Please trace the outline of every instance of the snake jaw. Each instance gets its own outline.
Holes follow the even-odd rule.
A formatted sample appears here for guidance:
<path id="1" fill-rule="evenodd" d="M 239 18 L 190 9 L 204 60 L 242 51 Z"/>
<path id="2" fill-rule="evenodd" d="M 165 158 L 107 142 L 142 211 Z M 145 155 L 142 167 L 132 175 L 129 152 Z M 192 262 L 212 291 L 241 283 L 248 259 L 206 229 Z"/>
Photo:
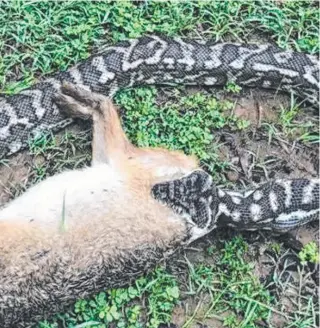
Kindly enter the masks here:
<path id="1" fill-rule="evenodd" d="M 176 213 L 184 219 L 188 230 L 188 242 L 195 240 L 207 234 L 215 228 L 215 219 L 218 207 L 217 198 L 217 190 L 210 175 L 202 170 L 198 169 L 187 175 L 178 179 L 154 185 L 151 192 L 153 197 L 157 200 L 169 206 Z"/>

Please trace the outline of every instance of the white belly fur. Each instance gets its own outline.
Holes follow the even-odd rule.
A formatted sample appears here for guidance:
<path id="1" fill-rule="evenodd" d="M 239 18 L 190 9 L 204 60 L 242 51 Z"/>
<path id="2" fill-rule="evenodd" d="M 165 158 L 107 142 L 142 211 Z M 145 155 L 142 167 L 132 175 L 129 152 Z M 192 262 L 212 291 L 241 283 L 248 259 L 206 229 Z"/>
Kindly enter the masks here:
<path id="1" fill-rule="evenodd" d="M 64 219 L 69 222 L 85 216 L 85 212 L 93 216 L 108 213 L 110 205 L 114 204 L 119 197 L 124 197 L 124 184 L 118 173 L 108 165 L 100 165 L 79 170 L 65 172 L 45 180 L 32 187 L 21 196 L 11 202 L 0 211 L 0 220 L 21 220 L 48 225 L 60 223 Z M 63 217 L 63 209 L 65 214 Z M 101 213 L 102 209 L 104 213 Z"/>

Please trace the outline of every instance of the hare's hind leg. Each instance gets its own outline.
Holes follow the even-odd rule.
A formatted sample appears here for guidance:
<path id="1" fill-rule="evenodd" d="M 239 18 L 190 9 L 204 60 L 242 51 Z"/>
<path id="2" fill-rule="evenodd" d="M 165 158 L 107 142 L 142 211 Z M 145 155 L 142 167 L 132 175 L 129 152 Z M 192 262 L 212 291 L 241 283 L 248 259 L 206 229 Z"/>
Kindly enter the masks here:
<path id="1" fill-rule="evenodd" d="M 111 164 L 118 160 L 124 160 L 135 148 L 128 140 L 121 126 L 121 123 L 116 109 L 111 100 L 104 96 L 103 95 L 91 92 L 66 82 L 61 88 L 61 93 L 56 97 L 56 101 L 59 106 L 70 115 L 85 119 L 92 118 L 93 122 L 92 160 L 92 165 L 103 163 Z"/>
<path id="2" fill-rule="evenodd" d="M 115 167 L 125 169 L 129 167 L 138 167 L 149 173 L 149 178 L 155 181 L 167 179 L 185 174 L 198 167 L 198 162 L 195 156 L 188 156 L 178 151 L 172 151 L 160 148 L 138 148 L 132 145 L 123 131 L 117 110 L 110 99 L 100 94 L 94 93 L 68 83 L 63 85 L 57 103 L 62 107 L 73 115 L 83 117 L 89 113 L 93 119 L 92 165 L 100 163 L 107 163 Z"/>

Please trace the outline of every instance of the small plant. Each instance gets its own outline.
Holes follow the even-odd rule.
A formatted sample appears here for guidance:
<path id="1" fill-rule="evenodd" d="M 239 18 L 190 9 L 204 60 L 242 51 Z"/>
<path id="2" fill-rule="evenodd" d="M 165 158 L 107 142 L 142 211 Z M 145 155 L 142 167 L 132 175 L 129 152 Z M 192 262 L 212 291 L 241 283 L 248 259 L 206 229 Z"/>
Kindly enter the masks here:
<path id="1" fill-rule="evenodd" d="M 207 254 L 209 255 L 213 255 L 216 250 L 216 247 L 213 245 L 212 245 L 208 247 L 207 250 Z"/>
<path id="2" fill-rule="evenodd" d="M 294 121 L 297 116 L 299 112 L 299 108 L 298 107 L 294 102 L 291 107 L 288 109 L 282 107 L 280 111 L 280 113 L 279 117 L 280 123 L 284 128 L 288 128 L 293 126 L 294 125 Z"/>
<path id="3" fill-rule="evenodd" d="M 273 250 L 276 255 L 279 255 L 281 250 L 281 245 L 278 243 L 272 243 L 270 246 L 271 250 Z"/>
<path id="4" fill-rule="evenodd" d="M 231 314 L 227 316 L 226 316 L 223 322 L 223 325 L 226 327 L 231 328 L 235 328 L 239 327 L 239 322 L 235 314 Z"/>
<path id="5" fill-rule="evenodd" d="M 240 86 L 233 82 L 228 82 L 225 87 L 225 90 L 232 93 L 239 94 L 242 89 Z"/>
<path id="6" fill-rule="evenodd" d="M 279 114 L 278 119 L 277 127 L 274 128 L 278 137 L 294 140 L 299 140 L 305 143 L 314 143 L 319 142 L 319 134 L 318 123 L 307 118 L 299 116 L 300 112 L 300 109 L 292 95 L 291 99 L 291 103 L 289 108 L 281 107 Z"/>
<path id="7" fill-rule="evenodd" d="M 149 295 L 147 301 L 148 299 L 148 307 L 149 309 L 147 315 L 149 319 L 148 322 L 147 327 L 153 328 L 157 328 L 161 323 L 166 323 L 170 322 L 172 313 L 174 307 L 178 302 L 180 296 L 180 292 L 178 287 L 177 282 L 174 277 L 165 272 L 163 268 L 158 268 L 151 276 L 151 283 L 147 285 L 148 287 L 147 291 Z"/>
<path id="8" fill-rule="evenodd" d="M 45 164 L 41 164 L 39 165 L 35 165 L 33 168 L 35 176 L 35 180 L 33 181 L 38 182 L 44 179 L 46 176 L 47 175 L 46 168 Z"/>
<path id="9" fill-rule="evenodd" d="M 56 140 L 52 134 L 44 134 L 44 133 L 30 139 L 28 142 L 28 146 L 31 154 L 34 155 L 38 155 L 43 154 L 51 149 L 56 146 Z"/>
<path id="10" fill-rule="evenodd" d="M 319 263 L 319 253 L 318 248 L 315 242 L 313 241 L 305 245 L 301 251 L 299 253 L 299 258 L 302 264 L 306 266 L 307 262 L 314 263 Z"/>
<path id="11" fill-rule="evenodd" d="M 85 327 L 86 323 L 93 323 L 94 328 L 107 327 L 111 324 L 115 327 L 120 328 L 140 328 L 145 327 L 156 328 L 162 323 L 166 323 L 170 322 L 173 309 L 180 297 L 180 293 L 176 279 L 162 268 L 157 268 L 154 272 L 137 280 L 134 285 L 127 288 L 122 288 L 110 290 L 106 292 L 101 292 L 93 298 L 78 300 L 75 304 L 73 313 L 70 310 L 69 314 L 59 315 L 50 323 L 46 321 L 39 324 L 39 328 L 55 328 L 58 323 L 62 320 L 66 323 L 78 327 Z M 146 306 L 145 310 L 137 303 L 143 299 Z"/>
<path id="12" fill-rule="evenodd" d="M 212 267 L 201 264 L 195 267 L 190 273 L 191 274 L 190 278 L 195 287 L 196 291 L 196 295 L 197 294 L 202 291 L 202 290 L 207 291 L 212 287 L 214 276 L 214 271 Z"/>

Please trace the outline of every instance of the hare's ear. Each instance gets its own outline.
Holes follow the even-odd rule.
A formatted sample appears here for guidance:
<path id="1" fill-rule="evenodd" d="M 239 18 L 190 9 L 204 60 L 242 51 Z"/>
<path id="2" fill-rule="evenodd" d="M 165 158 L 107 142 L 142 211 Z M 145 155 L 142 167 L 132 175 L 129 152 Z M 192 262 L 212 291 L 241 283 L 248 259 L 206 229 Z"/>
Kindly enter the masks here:
<path id="1" fill-rule="evenodd" d="M 210 175 L 201 170 L 196 170 L 191 173 L 179 179 L 165 182 L 157 184 L 152 187 L 152 195 L 155 199 L 172 208 L 178 214 L 186 218 L 192 226 L 196 226 L 198 229 L 210 231 L 214 228 L 214 219 L 216 215 L 218 207 L 217 196 L 217 189 L 214 184 Z"/>

